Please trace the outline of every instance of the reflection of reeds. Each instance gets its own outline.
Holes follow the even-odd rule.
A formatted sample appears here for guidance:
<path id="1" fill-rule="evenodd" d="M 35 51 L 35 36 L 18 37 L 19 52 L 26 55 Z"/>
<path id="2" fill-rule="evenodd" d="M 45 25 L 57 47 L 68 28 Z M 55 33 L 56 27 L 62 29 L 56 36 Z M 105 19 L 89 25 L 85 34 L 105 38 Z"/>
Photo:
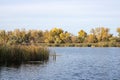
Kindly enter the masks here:
<path id="1" fill-rule="evenodd" d="M 41 61 L 48 60 L 49 56 L 49 50 L 46 48 L 45 48 L 38 46 L 28 45 L 30 46 L 20 45 L 19 46 L 17 45 L 8 46 L 10 45 L 3 45 L 5 46 L 0 46 L 0 63 L 5 63 L 3 64 L 12 63 L 19 63 L 29 61 Z"/>

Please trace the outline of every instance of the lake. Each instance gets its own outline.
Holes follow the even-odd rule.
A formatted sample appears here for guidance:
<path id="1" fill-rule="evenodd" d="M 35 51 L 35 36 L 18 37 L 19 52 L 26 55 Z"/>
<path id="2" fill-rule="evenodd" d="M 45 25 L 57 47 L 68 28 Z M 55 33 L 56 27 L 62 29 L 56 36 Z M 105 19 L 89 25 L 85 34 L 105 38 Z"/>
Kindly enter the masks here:
<path id="1" fill-rule="evenodd" d="M 11 66 L 5 67 L 7 66 L 1 66 L 0 69 L 0 80 L 120 80 L 120 48 L 87 48 L 81 47 L 83 48 L 75 47 L 52 47 L 49 49 L 53 52 L 55 51 L 57 55 L 58 56 L 54 57 L 51 56 L 48 62 L 46 62 L 39 64 L 22 64 L 18 66 Z"/>

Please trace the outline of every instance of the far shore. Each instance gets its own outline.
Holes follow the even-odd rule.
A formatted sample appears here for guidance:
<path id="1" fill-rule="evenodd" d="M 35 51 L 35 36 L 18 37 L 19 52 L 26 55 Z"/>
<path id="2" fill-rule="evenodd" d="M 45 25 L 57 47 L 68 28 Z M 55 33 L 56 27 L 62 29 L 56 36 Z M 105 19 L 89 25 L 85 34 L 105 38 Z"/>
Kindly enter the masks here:
<path id="1" fill-rule="evenodd" d="M 48 47 L 120 47 L 120 43 L 112 43 L 106 42 L 103 42 L 99 43 L 64 43 L 60 44 L 56 43 L 37 43 L 34 45 L 38 45 Z"/>

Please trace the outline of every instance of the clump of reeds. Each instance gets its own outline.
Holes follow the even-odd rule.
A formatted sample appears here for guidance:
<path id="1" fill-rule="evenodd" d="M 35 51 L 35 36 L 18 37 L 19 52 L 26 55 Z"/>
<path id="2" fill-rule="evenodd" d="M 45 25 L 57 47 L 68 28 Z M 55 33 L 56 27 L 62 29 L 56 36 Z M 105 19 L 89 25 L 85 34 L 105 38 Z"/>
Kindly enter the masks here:
<path id="1" fill-rule="evenodd" d="M 40 46 L 28 45 L 30 46 L 24 45 L 4 45 L 0 46 L 0 63 L 5 63 L 3 64 L 12 63 L 20 63 L 30 61 L 44 61 L 49 59 L 49 50 L 46 48 Z"/>

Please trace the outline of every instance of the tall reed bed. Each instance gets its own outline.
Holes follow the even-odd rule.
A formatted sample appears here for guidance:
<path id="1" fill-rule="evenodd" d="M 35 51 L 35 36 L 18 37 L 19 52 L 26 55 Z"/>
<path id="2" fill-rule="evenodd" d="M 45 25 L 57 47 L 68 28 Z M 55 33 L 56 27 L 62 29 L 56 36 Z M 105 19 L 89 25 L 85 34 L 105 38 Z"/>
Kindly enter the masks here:
<path id="1" fill-rule="evenodd" d="M 11 45 L 13 46 L 7 45 L 4 45 L 0 46 L 0 63 L 6 64 L 9 63 L 20 63 L 30 61 L 44 61 L 49 59 L 49 50 L 46 48 L 40 46 L 28 45 L 30 46 L 24 45 Z"/>

